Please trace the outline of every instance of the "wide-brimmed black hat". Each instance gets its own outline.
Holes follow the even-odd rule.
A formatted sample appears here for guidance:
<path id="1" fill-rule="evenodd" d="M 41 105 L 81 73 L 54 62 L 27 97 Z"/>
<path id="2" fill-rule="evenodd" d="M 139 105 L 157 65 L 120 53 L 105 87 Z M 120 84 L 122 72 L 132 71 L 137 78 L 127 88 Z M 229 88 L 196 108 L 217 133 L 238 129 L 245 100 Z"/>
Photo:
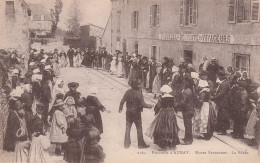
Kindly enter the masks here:
<path id="1" fill-rule="evenodd" d="M 6 55 L 7 53 L 4 49 L 0 49 L 0 53 Z"/>
<path id="2" fill-rule="evenodd" d="M 102 47 L 102 49 L 106 49 L 106 47 Z"/>
<path id="3" fill-rule="evenodd" d="M 132 81 L 130 85 L 132 88 L 139 88 L 141 85 L 141 83 L 137 81 Z"/>
<path id="4" fill-rule="evenodd" d="M 75 82 L 70 82 L 72 83 L 68 83 L 68 86 L 69 88 L 74 87 L 78 88 L 79 87 L 79 83 Z"/>

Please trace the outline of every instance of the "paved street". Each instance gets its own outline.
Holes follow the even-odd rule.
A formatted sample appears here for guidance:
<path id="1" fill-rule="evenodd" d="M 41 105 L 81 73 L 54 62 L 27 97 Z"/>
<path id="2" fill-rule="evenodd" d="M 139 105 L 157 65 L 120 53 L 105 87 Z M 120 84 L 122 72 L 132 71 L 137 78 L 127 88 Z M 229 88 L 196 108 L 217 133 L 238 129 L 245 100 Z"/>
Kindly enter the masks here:
<path id="1" fill-rule="evenodd" d="M 80 83 L 78 91 L 82 93 L 82 97 L 89 95 L 89 91 L 92 86 L 98 87 L 100 92 L 97 95 L 103 105 L 107 108 L 111 110 L 110 114 L 106 113 L 102 113 L 104 129 L 104 134 L 101 135 L 102 138 L 100 144 L 102 145 L 107 156 L 105 160 L 108 163 L 130 163 L 137 162 L 135 163 L 144 162 L 161 162 L 167 160 L 167 162 L 186 161 L 192 161 L 196 162 L 202 160 L 206 157 L 209 162 L 211 161 L 215 162 L 220 161 L 224 161 L 241 158 L 241 162 L 246 161 L 253 160 L 258 157 L 256 148 L 253 148 L 246 145 L 244 141 L 232 139 L 230 136 L 218 136 L 214 137 L 209 141 L 195 139 L 192 145 L 188 146 L 178 145 L 176 150 L 163 152 L 158 150 L 159 148 L 154 144 L 150 138 L 144 136 L 145 141 L 151 146 L 147 149 L 138 149 L 137 144 L 137 139 L 135 126 L 133 126 L 131 134 L 132 144 L 129 150 L 124 149 L 123 144 L 125 128 L 125 109 L 120 115 L 118 112 L 119 103 L 124 93 L 128 88 L 126 79 L 109 75 L 109 73 L 103 71 L 86 68 L 71 68 L 67 67 L 62 69 L 61 70 L 61 77 L 65 82 L 66 86 L 68 82 L 74 81 Z M 154 114 L 153 110 L 144 109 L 142 116 L 143 124 L 144 133 L 154 118 Z M 181 129 L 178 136 L 182 139 L 184 135 L 183 128 L 184 130 L 182 119 L 178 117 L 178 123 Z M 157 101 L 153 99 L 151 94 L 144 93 L 146 103 L 152 103 Z M 0 154 L 0 158 L 3 162 L 10 161 L 13 153 L 4 153 L 6 158 L 1 159 L 2 154 Z M 52 157 L 55 162 L 63 162 L 61 157 L 57 157 L 53 155 L 55 148 L 51 148 Z M 222 152 L 222 154 L 212 154 L 215 152 Z M 196 154 L 197 151 L 201 154 Z M 231 154 L 236 152 L 237 154 Z M 238 154 L 239 150 L 240 154 Z"/>

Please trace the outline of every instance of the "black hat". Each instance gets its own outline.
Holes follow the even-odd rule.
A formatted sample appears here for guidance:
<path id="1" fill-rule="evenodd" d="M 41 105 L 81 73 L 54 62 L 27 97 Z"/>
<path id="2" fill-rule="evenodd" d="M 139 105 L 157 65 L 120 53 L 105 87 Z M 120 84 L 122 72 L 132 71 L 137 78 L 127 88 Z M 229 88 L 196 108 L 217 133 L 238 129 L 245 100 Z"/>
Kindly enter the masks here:
<path id="1" fill-rule="evenodd" d="M 106 47 L 102 47 L 102 49 L 106 49 Z"/>
<path id="2" fill-rule="evenodd" d="M 137 81 L 132 81 L 130 85 L 131 85 L 132 88 L 140 88 L 141 83 Z"/>
<path id="3" fill-rule="evenodd" d="M 247 85 L 246 81 L 242 81 L 240 79 L 237 83 L 238 85 L 245 88 Z"/>
<path id="4" fill-rule="evenodd" d="M 74 87 L 78 88 L 79 87 L 79 83 L 75 82 L 70 82 L 72 83 L 68 83 L 68 86 L 69 88 Z"/>
<path id="5" fill-rule="evenodd" d="M 142 59 L 148 59 L 148 57 L 144 56 L 143 55 Z"/>
<path id="6" fill-rule="evenodd" d="M 0 53 L 4 54 L 5 56 L 7 53 L 4 49 L 0 49 Z"/>
<path id="7" fill-rule="evenodd" d="M 225 70 L 221 69 L 223 70 L 219 70 L 217 74 L 217 75 L 222 77 L 225 76 L 226 76 Z"/>

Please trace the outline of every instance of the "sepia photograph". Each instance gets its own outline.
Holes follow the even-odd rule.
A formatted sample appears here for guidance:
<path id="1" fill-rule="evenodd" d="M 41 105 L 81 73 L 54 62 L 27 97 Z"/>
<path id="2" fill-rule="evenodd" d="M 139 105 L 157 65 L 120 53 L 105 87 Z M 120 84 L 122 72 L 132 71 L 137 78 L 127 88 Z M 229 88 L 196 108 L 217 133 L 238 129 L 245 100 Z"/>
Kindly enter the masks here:
<path id="1" fill-rule="evenodd" d="M 260 163 L 260 0 L 0 0 L 0 163 L 232 163 Z"/>

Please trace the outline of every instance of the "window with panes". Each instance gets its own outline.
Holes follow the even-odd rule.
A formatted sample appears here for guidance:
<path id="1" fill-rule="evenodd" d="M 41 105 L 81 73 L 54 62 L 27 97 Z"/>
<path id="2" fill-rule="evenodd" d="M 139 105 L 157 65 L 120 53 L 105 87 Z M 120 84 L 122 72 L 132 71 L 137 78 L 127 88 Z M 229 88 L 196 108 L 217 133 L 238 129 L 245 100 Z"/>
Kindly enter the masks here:
<path id="1" fill-rule="evenodd" d="M 197 15 L 198 6 L 197 1 L 199 0 L 180 0 L 180 25 L 183 26 L 196 25 L 197 23 L 197 17 L 198 13 Z"/>
<path id="2" fill-rule="evenodd" d="M 260 0 L 229 0 L 229 5 L 228 3 L 229 9 L 228 23 L 237 23 L 254 22 L 259 22 L 259 4 Z"/>
<path id="3" fill-rule="evenodd" d="M 159 26 L 160 22 L 160 5 L 156 4 L 154 6 L 153 4 L 150 8 L 150 26 Z"/>
<path id="4" fill-rule="evenodd" d="M 121 17 L 121 11 L 117 11 L 117 32 L 120 32 L 120 27 L 121 21 L 120 23 L 121 19 L 120 21 Z"/>
<path id="5" fill-rule="evenodd" d="M 133 29 L 137 29 L 138 27 L 138 18 L 139 12 L 138 11 L 134 11 L 132 14 L 132 20 L 131 18 L 132 22 L 132 27 Z"/>
<path id="6" fill-rule="evenodd" d="M 6 1 L 6 4 L 5 13 L 7 17 L 14 17 L 15 15 L 14 5 L 14 1 Z"/>
<path id="7" fill-rule="evenodd" d="M 234 61 L 233 65 L 236 70 L 238 70 L 242 72 L 243 71 L 245 71 L 249 73 L 250 67 L 250 55 L 244 54 L 235 53 L 234 56 L 233 61 Z"/>

